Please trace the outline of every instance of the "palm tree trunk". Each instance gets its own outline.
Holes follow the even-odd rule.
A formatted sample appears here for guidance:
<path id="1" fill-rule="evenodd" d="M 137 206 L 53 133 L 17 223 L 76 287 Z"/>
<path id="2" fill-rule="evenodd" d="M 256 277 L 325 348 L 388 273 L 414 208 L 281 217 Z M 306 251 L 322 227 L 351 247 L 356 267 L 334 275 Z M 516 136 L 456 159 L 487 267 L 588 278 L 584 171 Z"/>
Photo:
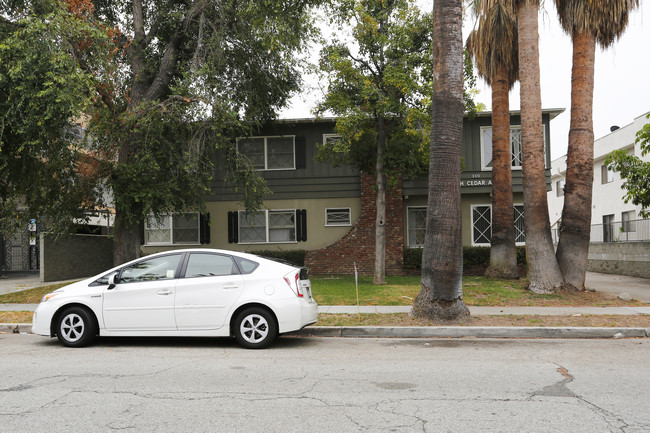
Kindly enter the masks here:
<path id="1" fill-rule="evenodd" d="M 435 0 L 433 10 L 433 31 L 434 83 L 430 156 L 429 193 L 427 211 L 427 227 L 423 253 L 421 291 L 414 303 L 411 315 L 439 322 L 460 321 L 470 315 L 462 297 L 462 258 L 460 180 L 463 109 L 463 58 L 462 29 L 462 0 Z"/>
<path id="2" fill-rule="evenodd" d="M 595 37 L 589 31 L 573 32 L 573 56 L 571 106 L 571 121 L 568 144 L 566 182 L 564 190 L 564 204 L 560 229 L 560 237 L 557 252 L 557 258 L 565 283 L 578 290 L 584 290 L 585 277 L 587 266 L 590 235 L 593 176 L 593 146 L 594 142 L 593 125 L 593 100 L 595 49 Z"/>
<path id="3" fill-rule="evenodd" d="M 373 284 L 379 285 L 385 283 L 385 248 L 386 240 L 385 231 L 386 209 L 386 181 L 384 173 L 384 164 L 383 157 L 387 136 L 385 128 L 384 119 L 381 115 L 377 120 L 376 128 L 377 132 L 376 181 L 376 210 L 375 233 L 375 260 Z"/>
<path id="4" fill-rule="evenodd" d="M 522 159 L 525 227 L 528 268 L 529 289 L 537 293 L 548 293 L 557 291 L 563 287 L 562 275 L 556 259 L 551 236 L 547 199 L 547 188 L 545 172 L 545 158 L 542 122 L 539 60 L 538 21 L 539 1 L 531 0 L 521 0 L 517 6 L 520 77 L 522 141 Z"/>
<path id="5" fill-rule="evenodd" d="M 512 189 L 510 125 L 509 102 L 509 87 L 507 70 L 505 66 L 499 66 L 491 83 L 492 89 L 492 103 L 493 107 L 492 120 L 492 225 L 490 264 L 486 272 L 486 277 L 518 279 L 516 253 L 514 218 Z"/>

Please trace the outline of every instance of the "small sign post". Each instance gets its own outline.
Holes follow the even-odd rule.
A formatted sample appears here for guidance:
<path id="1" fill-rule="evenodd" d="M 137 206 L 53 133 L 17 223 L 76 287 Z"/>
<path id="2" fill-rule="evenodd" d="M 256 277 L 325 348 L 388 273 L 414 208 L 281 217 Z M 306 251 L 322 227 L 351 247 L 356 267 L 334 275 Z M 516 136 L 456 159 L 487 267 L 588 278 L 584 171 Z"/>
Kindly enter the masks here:
<path id="1" fill-rule="evenodd" d="M 357 302 L 357 310 L 359 323 L 361 320 L 360 313 L 359 300 L 358 281 L 358 272 L 356 262 L 354 262 L 355 283 Z"/>

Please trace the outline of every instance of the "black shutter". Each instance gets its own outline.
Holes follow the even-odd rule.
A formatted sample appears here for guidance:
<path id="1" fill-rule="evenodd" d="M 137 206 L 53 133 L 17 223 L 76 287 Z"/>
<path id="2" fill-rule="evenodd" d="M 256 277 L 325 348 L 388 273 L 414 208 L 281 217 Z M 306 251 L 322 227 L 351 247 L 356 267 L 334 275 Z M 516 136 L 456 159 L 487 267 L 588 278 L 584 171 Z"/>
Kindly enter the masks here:
<path id="1" fill-rule="evenodd" d="M 139 223 L 139 231 L 140 245 L 144 245 L 145 243 L 145 225 L 144 220 Z"/>
<path id="2" fill-rule="evenodd" d="M 210 244 L 210 214 L 208 213 L 206 214 L 200 214 L 200 222 L 199 226 L 200 230 L 200 244 Z"/>
<path id="3" fill-rule="evenodd" d="M 237 210 L 232 212 L 228 212 L 228 243 L 238 243 L 238 214 Z"/>
<path id="4" fill-rule="evenodd" d="M 304 136 L 295 136 L 295 163 L 296 169 L 306 169 L 306 141 Z"/>
<path id="5" fill-rule="evenodd" d="M 303 209 L 303 210 L 296 210 L 297 224 L 297 242 L 303 241 L 307 241 L 307 211 Z"/>

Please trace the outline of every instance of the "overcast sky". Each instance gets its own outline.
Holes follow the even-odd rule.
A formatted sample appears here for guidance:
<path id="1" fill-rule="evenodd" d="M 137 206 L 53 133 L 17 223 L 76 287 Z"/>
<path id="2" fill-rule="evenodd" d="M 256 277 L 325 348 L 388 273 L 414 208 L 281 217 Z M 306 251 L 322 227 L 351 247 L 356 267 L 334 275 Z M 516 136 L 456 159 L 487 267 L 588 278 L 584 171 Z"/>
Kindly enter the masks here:
<path id="1" fill-rule="evenodd" d="M 596 67 L 594 97 L 594 130 L 595 138 L 599 138 L 609 133 L 611 125 L 624 126 L 630 123 L 637 117 L 650 111 L 650 8 L 642 6 L 631 15 L 629 24 L 625 33 L 614 45 L 605 51 L 596 47 Z M 566 154 L 570 116 L 570 93 L 572 48 L 570 37 L 565 34 L 559 25 L 556 12 L 551 0 L 546 0 L 539 20 L 542 103 L 543 108 L 563 108 L 567 110 L 551 122 L 551 157 L 554 159 Z M 320 96 L 317 85 L 308 78 L 306 91 L 292 99 L 291 106 L 280 113 L 280 118 L 303 118 L 312 116 L 310 111 Z M 476 99 L 491 108 L 490 89 L 479 79 L 480 93 Z M 519 88 L 517 84 L 510 94 L 510 110 L 519 110 Z M 471 29 L 473 24 L 467 23 L 464 30 L 464 37 Z M 419 1 L 420 5 L 428 2 Z"/>

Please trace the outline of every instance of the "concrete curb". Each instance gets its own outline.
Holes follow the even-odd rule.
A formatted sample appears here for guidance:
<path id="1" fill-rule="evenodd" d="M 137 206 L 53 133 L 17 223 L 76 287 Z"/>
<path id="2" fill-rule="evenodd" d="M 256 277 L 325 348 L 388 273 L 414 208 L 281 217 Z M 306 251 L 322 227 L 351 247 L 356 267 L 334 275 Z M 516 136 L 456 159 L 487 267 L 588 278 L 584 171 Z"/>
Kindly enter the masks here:
<path id="1" fill-rule="evenodd" d="M 290 334 L 291 335 L 306 337 L 312 336 L 317 337 L 338 337 L 397 338 L 552 338 L 646 338 L 650 337 L 650 328 L 592 327 L 466 327 L 460 326 L 438 327 L 324 327 L 312 326 Z"/>
<path id="2" fill-rule="evenodd" d="M 600 327 L 465 327 L 461 326 L 433 327 L 341 327 L 311 326 L 298 331 L 287 334 L 292 336 L 309 337 L 370 338 L 492 338 L 505 339 L 509 338 L 544 339 L 577 339 L 642 338 L 650 338 L 650 328 Z M 31 333 L 31 324 L 0 324 L 0 333 Z"/>

